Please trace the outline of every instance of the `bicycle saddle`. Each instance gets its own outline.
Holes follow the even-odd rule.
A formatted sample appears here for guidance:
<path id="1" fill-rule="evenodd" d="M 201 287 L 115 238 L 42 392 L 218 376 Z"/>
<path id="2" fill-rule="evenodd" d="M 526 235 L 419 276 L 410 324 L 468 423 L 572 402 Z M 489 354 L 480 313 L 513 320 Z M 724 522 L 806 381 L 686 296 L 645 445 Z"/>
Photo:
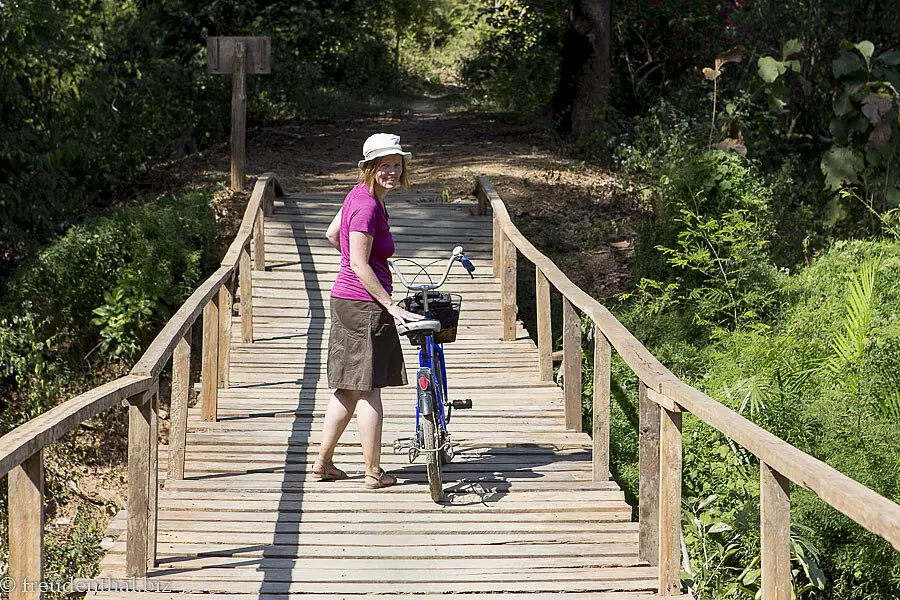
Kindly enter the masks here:
<path id="1" fill-rule="evenodd" d="M 403 323 L 397 323 L 397 329 L 399 334 L 408 335 L 418 333 L 426 333 L 439 331 L 442 327 L 440 321 L 431 319 L 424 319 L 426 320 Z"/>

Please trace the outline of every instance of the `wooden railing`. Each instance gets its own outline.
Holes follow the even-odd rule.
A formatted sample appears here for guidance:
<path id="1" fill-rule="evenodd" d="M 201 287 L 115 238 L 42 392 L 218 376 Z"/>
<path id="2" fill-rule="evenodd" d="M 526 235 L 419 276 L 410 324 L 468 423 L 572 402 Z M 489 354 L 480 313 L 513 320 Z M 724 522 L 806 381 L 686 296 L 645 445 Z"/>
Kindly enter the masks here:
<path id="1" fill-rule="evenodd" d="M 486 177 L 478 178 L 478 195 L 482 215 L 489 206 L 493 213 L 493 274 L 501 279 L 503 339 L 515 340 L 517 251 L 535 265 L 537 325 L 540 378 L 549 381 L 553 378 L 550 308 L 550 283 L 563 297 L 563 335 L 562 366 L 567 428 L 581 431 L 581 312 L 594 323 L 593 422 L 593 480 L 606 481 L 609 476 L 610 396 L 610 359 L 612 347 L 639 378 L 640 415 L 639 420 L 639 552 L 642 559 L 659 568 L 659 594 L 663 596 L 680 594 L 682 453 L 682 413 L 690 412 L 754 454 L 760 461 L 761 544 L 762 592 L 763 600 L 789 600 L 791 596 L 789 482 L 793 482 L 815 492 L 823 501 L 900 549 L 900 506 L 796 448 L 685 383 L 663 366 L 607 309 L 571 282 L 550 259 L 538 251 L 514 226 L 504 204 Z"/>
<path id="2" fill-rule="evenodd" d="M 253 270 L 265 270 L 264 215 L 272 214 L 274 198 L 283 194 L 274 174 L 268 173 L 259 178 L 250 197 L 240 228 L 219 268 L 196 289 L 156 337 L 129 374 L 71 399 L 17 428 L 0 438 L 0 476 L 8 474 L 9 520 L 9 577 L 18 584 L 10 594 L 10 600 L 39 600 L 38 585 L 26 590 L 20 583 L 43 581 L 43 449 L 87 420 L 121 402 L 129 408 L 127 528 L 127 549 L 126 568 L 128 577 L 144 577 L 156 559 L 156 531 L 158 476 L 158 417 L 159 377 L 172 358 L 171 422 L 167 479 L 183 479 L 190 374 L 191 328 L 202 312 L 203 326 L 200 404 L 203 420 L 217 420 L 217 388 L 228 387 L 228 371 L 235 278 L 240 288 L 240 314 L 243 341 L 253 342 L 252 289 Z"/>

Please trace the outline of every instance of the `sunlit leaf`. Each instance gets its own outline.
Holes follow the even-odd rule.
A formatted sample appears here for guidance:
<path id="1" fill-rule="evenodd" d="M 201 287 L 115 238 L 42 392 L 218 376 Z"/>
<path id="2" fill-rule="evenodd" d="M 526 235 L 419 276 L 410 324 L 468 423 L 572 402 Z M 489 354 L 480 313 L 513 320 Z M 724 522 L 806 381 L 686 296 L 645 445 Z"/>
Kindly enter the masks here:
<path id="1" fill-rule="evenodd" d="M 854 46 L 863 56 L 866 59 L 867 63 L 872 56 L 873 56 L 875 48 L 873 43 L 867 40 L 865 40 L 854 45 Z"/>
<path id="2" fill-rule="evenodd" d="M 758 61 L 758 75 L 767 83 L 772 83 L 781 75 L 786 71 L 784 63 L 778 61 L 770 56 L 760 57 Z"/>

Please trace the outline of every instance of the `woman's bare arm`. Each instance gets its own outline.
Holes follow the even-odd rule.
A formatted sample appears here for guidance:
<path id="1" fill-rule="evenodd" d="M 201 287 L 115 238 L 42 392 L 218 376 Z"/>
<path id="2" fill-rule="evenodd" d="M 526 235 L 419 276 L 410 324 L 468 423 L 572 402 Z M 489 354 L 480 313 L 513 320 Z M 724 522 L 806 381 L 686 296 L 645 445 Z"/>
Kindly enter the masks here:
<path id="1" fill-rule="evenodd" d="M 403 321 L 414 321 L 424 319 L 422 315 L 408 312 L 393 303 L 390 296 L 381 284 L 368 261 L 370 256 L 374 236 L 364 232 L 351 231 L 349 236 L 350 242 L 349 254 L 351 268 L 367 291 L 374 299 L 385 307 L 392 316 Z"/>
<path id="2" fill-rule="evenodd" d="M 342 213 L 342 207 L 337 213 L 328 227 L 326 233 L 326 237 L 331 245 L 339 252 L 341 251 L 340 244 L 340 229 Z"/>

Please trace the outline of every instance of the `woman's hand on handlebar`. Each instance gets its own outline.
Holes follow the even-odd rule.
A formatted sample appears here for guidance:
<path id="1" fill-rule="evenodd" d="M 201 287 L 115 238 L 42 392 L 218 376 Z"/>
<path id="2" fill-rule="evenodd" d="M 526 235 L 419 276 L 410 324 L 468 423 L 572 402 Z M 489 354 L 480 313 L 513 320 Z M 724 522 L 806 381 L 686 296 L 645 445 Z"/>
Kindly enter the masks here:
<path id="1" fill-rule="evenodd" d="M 426 316 L 410 312 L 393 303 L 387 306 L 387 310 L 391 316 L 402 323 L 424 320 Z"/>

